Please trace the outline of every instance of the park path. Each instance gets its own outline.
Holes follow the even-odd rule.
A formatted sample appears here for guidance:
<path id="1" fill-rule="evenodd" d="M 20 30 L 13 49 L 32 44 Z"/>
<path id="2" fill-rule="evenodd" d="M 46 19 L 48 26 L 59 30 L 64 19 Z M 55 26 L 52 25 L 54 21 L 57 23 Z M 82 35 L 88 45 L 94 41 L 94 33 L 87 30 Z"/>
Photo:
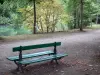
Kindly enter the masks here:
<path id="1" fill-rule="evenodd" d="M 83 32 L 79 32 L 70 34 L 64 33 L 66 32 L 58 33 L 56 34 L 51 36 L 39 39 L 33 40 L 27 40 L 14 42 L 2 43 L 0 45 L 0 75 L 14 75 L 11 71 L 16 68 L 16 65 L 12 62 L 7 60 L 6 57 L 13 55 L 17 55 L 17 53 L 14 53 L 10 50 L 12 50 L 12 47 L 23 45 L 28 45 L 44 43 L 59 41 L 63 43 L 62 44 L 61 47 L 58 47 L 58 52 L 67 53 L 69 56 L 62 59 L 60 63 L 60 65 L 56 66 L 56 67 L 52 65 L 47 65 L 47 63 L 43 64 L 36 65 L 32 67 L 33 66 L 30 66 L 28 67 L 30 71 L 32 69 L 32 71 L 25 72 L 27 73 L 23 75 L 33 75 L 34 72 L 34 75 L 100 75 L 100 44 L 100 30 L 95 30 L 93 31 Z M 39 50 L 35 50 L 31 52 L 41 51 Z M 21 75 L 23 74 L 18 74 Z"/>

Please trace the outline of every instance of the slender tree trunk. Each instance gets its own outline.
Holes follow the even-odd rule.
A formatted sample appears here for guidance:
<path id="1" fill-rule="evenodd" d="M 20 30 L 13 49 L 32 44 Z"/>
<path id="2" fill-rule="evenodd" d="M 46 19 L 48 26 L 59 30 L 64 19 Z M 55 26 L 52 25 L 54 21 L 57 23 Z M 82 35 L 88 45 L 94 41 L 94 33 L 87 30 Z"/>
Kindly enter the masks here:
<path id="1" fill-rule="evenodd" d="M 76 28 L 76 13 L 77 13 L 75 8 L 74 13 L 74 28 Z"/>
<path id="2" fill-rule="evenodd" d="M 91 23 L 90 24 L 92 28 L 92 14 L 90 18 Z"/>
<path id="3" fill-rule="evenodd" d="M 80 28 L 80 10 L 78 8 L 77 13 L 77 28 Z"/>
<path id="4" fill-rule="evenodd" d="M 98 20 L 99 18 L 97 13 L 96 20 L 96 24 L 98 24 Z"/>
<path id="5" fill-rule="evenodd" d="M 33 4 L 34 10 L 33 8 L 34 12 L 34 21 L 33 30 L 33 34 L 36 34 L 36 0 L 33 0 Z"/>
<path id="6" fill-rule="evenodd" d="M 96 24 L 98 24 L 98 14 L 97 12 L 96 19 Z M 97 1 L 97 6 L 98 4 L 98 0 Z"/>
<path id="7" fill-rule="evenodd" d="M 49 31 L 49 26 L 47 26 L 47 34 Z"/>
<path id="8" fill-rule="evenodd" d="M 83 31 L 83 0 L 80 0 L 80 31 Z"/>
<path id="9" fill-rule="evenodd" d="M 40 17 L 40 24 L 42 32 L 43 33 L 44 32 L 42 23 L 42 19 Z"/>

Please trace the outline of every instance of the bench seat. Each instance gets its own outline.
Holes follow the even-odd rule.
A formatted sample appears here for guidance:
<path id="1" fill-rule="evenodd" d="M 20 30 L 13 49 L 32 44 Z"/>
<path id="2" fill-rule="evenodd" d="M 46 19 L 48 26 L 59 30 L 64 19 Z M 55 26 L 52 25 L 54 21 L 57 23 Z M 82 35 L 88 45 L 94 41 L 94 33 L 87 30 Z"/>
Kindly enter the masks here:
<path id="1" fill-rule="evenodd" d="M 27 64 L 35 63 L 43 61 L 55 59 L 59 59 L 63 57 L 68 56 L 67 54 L 56 54 L 54 55 L 53 53 L 53 55 L 42 57 L 36 58 L 29 60 L 24 60 L 17 62 L 24 65 Z"/>
<path id="2" fill-rule="evenodd" d="M 48 50 L 50 51 L 45 51 L 36 53 L 30 54 L 26 54 L 22 55 L 22 59 L 30 58 L 34 57 L 43 56 L 41 55 L 46 55 L 53 54 L 55 52 Z M 14 61 L 19 60 L 19 56 L 14 56 L 6 58 L 11 61 Z"/>

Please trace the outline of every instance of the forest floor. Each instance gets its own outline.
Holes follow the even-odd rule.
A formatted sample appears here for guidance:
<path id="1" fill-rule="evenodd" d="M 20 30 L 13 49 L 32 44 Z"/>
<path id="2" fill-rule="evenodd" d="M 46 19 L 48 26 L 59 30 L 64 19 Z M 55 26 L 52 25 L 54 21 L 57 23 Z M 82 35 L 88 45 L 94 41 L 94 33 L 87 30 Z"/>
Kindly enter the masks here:
<path id="1" fill-rule="evenodd" d="M 49 34 L 43 34 L 43 37 L 39 36 L 40 38 L 33 39 L 27 40 L 28 39 L 24 40 L 8 41 L 1 41 L 0 46 L 0 75 L 100 75 L 100 30 L 89 30 L 91 31 L 80 32 L 76 32 L 68 34 L 69 33 L 64 32 Z M 6 59 L 6 58 L 10 56 L 17 55 L 17 53 L 13 53 L 12 50 L 13 47 L 23 45 L 27 45 L 38 44 L 42 43 L 55 42 L 55 41 L 59 41 L 63 44 L 61 46 L 57 48 L 58 52 L 62 53 L 66 53 L 69 55 L 63 58 L 59 61 L 59 65 L 57 65 L 54 63 L 51 64 L 49 61 L 41 63 L 36 64 L 32 64 L 26 67 L 28 70 L 23 73 L 15 72 L 14 69 L 16 69 L 16 65 L 12 62 Z M 38 50 L 33 50 L 25 53 L 37 52 L 43 50 L 47 50 L 45 49 L 36 49 Z M 51 49 L 50 47 L 49 49 Z"/>

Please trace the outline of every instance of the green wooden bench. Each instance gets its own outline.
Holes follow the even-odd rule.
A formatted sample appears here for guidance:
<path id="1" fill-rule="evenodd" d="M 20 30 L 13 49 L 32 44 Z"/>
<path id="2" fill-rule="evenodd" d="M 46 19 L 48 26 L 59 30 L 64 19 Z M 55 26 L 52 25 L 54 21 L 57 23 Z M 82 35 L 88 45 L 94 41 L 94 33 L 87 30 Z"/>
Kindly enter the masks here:
<path id="1" fill-rule="evenodd" d="M 57 64 L 58 64 L 57 60 L 62 58 L 63 57 L 67 56 L 69 55 L 62 53 L 64 54 L 58 53 L 57 54 L 57 50 L 56 47 L 61 45 L 61 42 L 56 42 L 52 43 L 41 44 L 35 45 L 23 46 L 15 47 L 13 48 L 13 52 L 19 52 L 19 56 L 17 56 L 7 57 L 8 60 L 13 61 L 14 61 L 14 63 L 18 66 L 17 70 L 19 70 L 23 71 L 23 67 L 24 67 L 32 63 L 36 63 L 49 60 L 53 60 L 51 61 L 55 60 Z M 26 50 L 30 50 L 40 48 L 46 48 L 47 47 L 54 47 L 54 50 L 41 51 L 41 52 L 29 54 L 23 54 L 22 52 Z M 27 59 L 30 58 L 32 59 Z"/>

